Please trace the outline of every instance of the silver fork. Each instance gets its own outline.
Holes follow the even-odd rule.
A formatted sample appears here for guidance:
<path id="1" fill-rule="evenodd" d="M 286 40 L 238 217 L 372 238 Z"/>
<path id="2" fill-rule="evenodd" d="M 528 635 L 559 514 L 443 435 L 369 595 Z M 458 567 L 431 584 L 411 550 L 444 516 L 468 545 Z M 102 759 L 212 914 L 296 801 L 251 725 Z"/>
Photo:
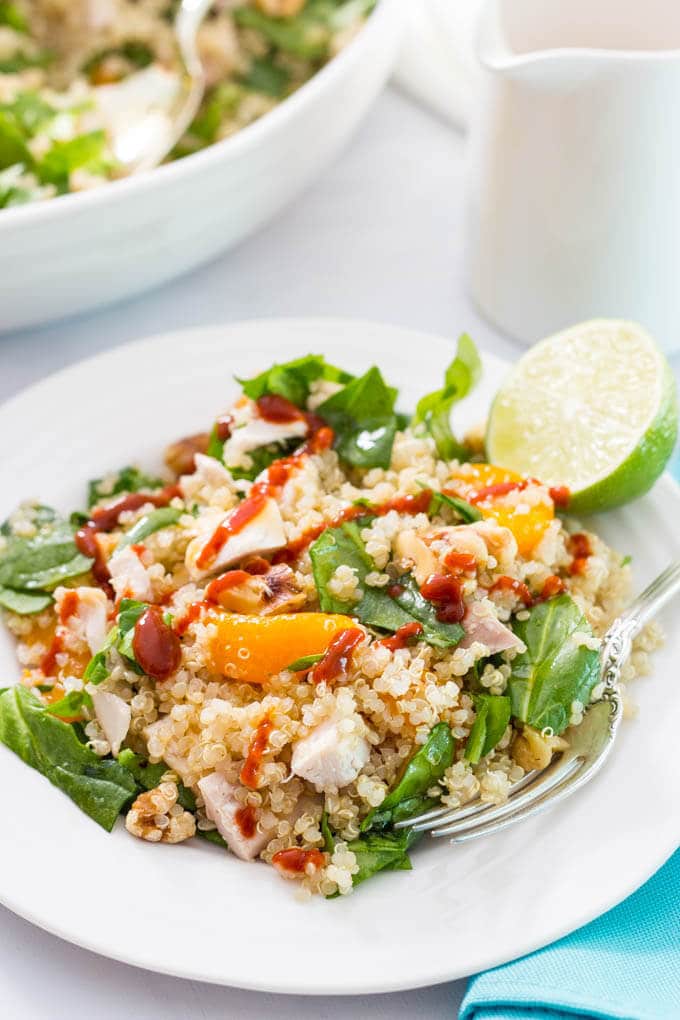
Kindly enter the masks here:
<path id="1" fill-rule="evenodd" d="M 619 689 L 621 670 L 630 654 L 633 640 L 640 631 L 680 589 L 680 561 L 676 561 L 664 570 L 611 626 L 603 639 L 601 681 L 604 685 L 602 699 L 588 709 L 581 724 L 568 730 L 565 736 L 570 746 L 545 769 L 530 772 L 511 787 L 508 800 L 500 805 L 483 803 L 479 798 L 462 808 L 436 808 L 413 818 L 397 823 L 396 827 L 430 832 L 435 837 L 450 837 L 452 843 L 463 843 L 504 829 L 564 800 L 591 779 L 601 769 L 612 750 L 622 716 L 622 705 Z"/>

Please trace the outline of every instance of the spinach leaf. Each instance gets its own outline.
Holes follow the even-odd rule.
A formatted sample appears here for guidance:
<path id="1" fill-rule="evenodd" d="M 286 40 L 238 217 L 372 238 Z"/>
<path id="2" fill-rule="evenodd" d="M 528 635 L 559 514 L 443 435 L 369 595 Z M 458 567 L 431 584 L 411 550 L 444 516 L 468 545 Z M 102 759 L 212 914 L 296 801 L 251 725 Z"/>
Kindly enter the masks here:
<path id="1" fill-rule="evenodd" d="M 504 734 L 509 723 L 511 715 L 511 701 L 509 697 L 484 694 L 474 695 L 476 716 L 465 747 L 464 757 L 473 764 L 478 763 L 480 759 L 490 753 L 496 746 Z"/>
<path id="2" fill-rule="evenodd" d="M 119 606 L 118 623 L 109 632 L 102 648 L 92 657 L 85 670 L 83 676 L 85 682 L 97 685 L 109 676 L 108 655 L 110 649 L 114 648 L 125 658 L 128 665 L 142 676 L 144 672 L 138 664 L 134 655 L 133 642 L 136 623 L 150 604 L 131 599 L 122 599 Z"/>
<path id="3" fill-rule="evenodd" d="M 346 384 L 355 377 L 327 363 L 322 355 L 311 354 L 282 364 L 276 364 L 250 380 L 237 379 L 246 395 L 253 401 L 266 394 L 280 395 L 299 407 L 305 407 L 310 391 L 310 384 L 317 379 L 321 379 Z"/>
<path id="4" fill-rule="evenodd" d="M 455 743 L 449 724 L 441 721 L 433 727 L 426 742 L 413 756 L 408 763 L 401 778 L 379 807 L 373 809 L 362 822 L 361 831 L 368 832 L 372 830 L 389 828 L 398 822 L 406 820 L 436 804 L 437 800 L 428 796 L 428 790 L 437 784 L 454 760 Z"/>
<path id="5" fill-rule="evenodd" d="M 145 759 L 128 748 L 123 748 L 117 756 L 117 762 L 131 774 L 141 790 L 151 790 L 156 788 L 160 783 L 164 774 L 172 770 L 163 762 L 152 764 Z M 196 802 L 193 792 L 179 781 L 177 802 L 186 810 L 193 812 L 196 810 Z"/>
<path id="6" fill-rule="evenodd" d="M 92 480 L 88 484 L 88 508 L 91 508 L 103 500 L 107 500 L 116 495 L 123 493 L 131 493 L 146 490 L 152 490 L 163 487 L 165 483 L 162 479 L 145 474 L 136 467 L 128 465 L 106 477 Z"/>
<path id="7" fill-rule="evenodd" d="M 222 82 L 207 92 L 199 111 L 189 129 L 189 133 L 204 144 L 210 144 L 216 141 L 219 130 L 224 120 L 231 117 L 236 113 L 244 93 L 241 87 L 233 82 Z"/>
<path id="8" fill-rule="evenodd" d="M 423 835 L 410 829 L 404 829 L 396 832 L 374 832 L 368 833 L 348 843 L 348 849 L 354 853 L 359 870 L 353 875 L 352 882 L 356 886 L 381 871 L 410 870 L 412 866 L 408 853 L 409 848 Z"/>
<path id="9" fill-rule="evenodd" d="M 374 567 L 373 562 L 366 552 L 357 524 L 353 522 L 346 522 L 335 528 L 328 528 L 309 548 L 314 580 L 319 596 L 321 611 L 329 613 L 343 613 L 348 611 L 349 604 L 342 601 L 330 593 L 328 585 L 338 566 L 345 565 L 352 567 L 361 583 Z"/>
<path id="10" fill-rule="evenodd" d="M 6 542 L 0 554 L 0 589 L 12 589 L 14 596 L 4 594 L 2 601 L 5 605 L 9 600 L 22 607 L 24 613 L 39 611 L 50 603 L 45 601 L 49 591 L 66 581 L 86 573 L 93 561 L 79 552 L 74 542 L 74 530 L 69 523 L 57 517 L 51 508 L 36 506 L 30 516 L 37 532 L 29 538 L 14 533 L 9 522 L 5 522 L 2 529 Z M 26 593 L 42 600 L 33 603 L 23 598 Z"/>
<path id="11" fill-rule="evenodd" d="M 237 480 L 242 479 L 253 480 L 276 460 L 292 452 L 300 443 L 300 439 L 291 439 L 281 443 L 273 443 L 263 447 L 248 451 L 248 455 L 252 462 L 251 468 L 233 467 L 225 463 L 233 478 Z M 217 459 L 224 461 L 223 452 Z"/>
<path id="12" fill-rule="evenodd" d="M 131 529 L 121 538 L 116 549 L 121 549 L 127 546 L 139 543 L 157 531 L 171 526 L 177 523 L 184 511 L 168 506 L 155 509 L 137 521 Z"/>
<path id="13" fill-rule="evenodd" d="M 35 171 L 42 183 L 52 184 L 62 193 L 69 189 L 71 173 L 78 169 L 86 169 L 92 173 L 105 173 L 109 165 L 106 159 L 106 133 L 102 130 L 95 130 L 67 140 L 55 140 L 50 148 L 35 166 Z"/>
<path id="14" fill-rule="evenodd" d="M 361 377 L 354 379 L 320 405 L 317 409 L 317 414 L 335 430 L 335 448 L 339 456 L 348 463 L 362 468 L 377 467 L 388 468 L 390 463 L 392 448 L 398 425 L 394 407 L 398 391 L 386 384 L 379 369 L 374 366 Z"/>
<path id="15" fill-rule="evenodd" d="M 0 606 L 19 615 L 29 615 L 40 612 L 49 606 L 53 600 L 51 595 L 45 592 L 26 592 L 0 586 Z"/>
<path id="16" fill-rule="evenodd" d="M 83 690 L 74 690 L 65 695 L 65 697 L 47 706 L 47 712 L 62 719 L 80 716 L 83 706 L 92 707 L 92 700 L 89 694 Z"/>
<path id="17" fill-rule="evenodd" d="M 419 588 L 414 578 L 410 575 L 403 575 L 397 582 L 396 589 L 401 589 L 400 593 L 393 596 L 394 600 L 411 618 L 416 620 L 423 625 L 422 639 L 435 647 L 452 647 L 458 644 L 463 637 L 465 632 L 462 626 L 457 623 L 444 623 L 437 618 L 437 612 L 435 606 L 421 595 Z"/>
<path id="18" fill-rule="evenodd" d="M 252 7 L 245 6 L 235 8 L 232 13 L 237 25 L 242 28 L 253 29 L 262 36 L 269 44 L 286 53 L 303 60 L 324 60 L 328 54 L 331 37 L 330 28 L 321 19 L 310 16 L 303 12 L 294 17 L 282 18 L 269 16 Z"/>
<path id="19" fill-rule="evenodd" d="M 452 407 L 472 390 L 480 378 L 482 369 L 480 358 L 473 342 L 467 334 L 462 334 L 459 339 L 455 358 L 446 370 L 444 387 L 425 396 L 418 402 L 412 425 L 423 424 L 433 437 L 440 457 L 446 460 L 467 458 L 466 450 L 455 438 L 452 432 L 450 418 Z"/>
<path id="20" fill-rule="evenodd" d="M 11 0 L 0 0 L 0 25 L 8 27 L 17 32 L 26 34 L 29 30 L 29 26 L 26 18 L 18 6 Z"/>
<path id="21" fill-rule="evenodd" d="M 56 116 L 57 110 L 43 99 L 37 92 L 19 92 L 11 101 L 0 104 L 0 112 L 13 120 L 19 131 L 27 138 L 31 138 Z"/>
<path id="22" fill-rule="evenodd" d="M 18 685 L 0 693 L 0 741 L 5 744 L 27 764 L 38 771 L 64 792 L 87 814 L 109 832 L 112 828 L 121 809 L 129 803 L 136 791 L 136 784 L 129 772 L 114 761 L 99 759 L 90 748 L 79 741 L 71 726 L 52 715 L 27 688 Z"/>
<path id="23" fill-rule="evenodd" d="M 385 589 L 364 586 L 366 574 L 374 569 L 374 563 L 367 554 L 356 522 L 346 522 L 336 528 L 328 528 L 309 548 L 314 578 L 322 612 L 347 613 L 356 617 L 365 625 L 388 631 L 395 631 L 401 626 L 416 620 L 423 625 L 422 639 L 436 647 L 453 647 L 463 638 L 464 630 L 460 625 L 444 623 L 438 620 L 435 607 L 421 595 L 415 580 L 409 575 L 404 575 L 398 582 L 399 594 L 392 596 Z M 329 591 L 329 583 L 339 565 L 347 565 L 355 571 L 362 596 L 359 602 L 344 602 Z"/>
<path id="24" fill-rule="evenodd" d="M 47 67 L 54 60 L 54 55 L 51 51 L 43 50 L 35 53 L 31 54 L 25 52 L 17 51 L 11 55 L 0 59 L 0 73 L 7 74 L 17 74 L 30 68 Z"/>
<path id="25" fill-rule="evenodd" d="M 446 506 L 453 510 L 466 523 L 472 523 L 482 520 L 482 514 L 478 509 L 466 501 L 458 497 L 452 496 L 443 492 L 433 492 L 431 501 L 428 511 L 428 516 L 432 517 L 438 512 L 442 506 Z"/>
<path id="26" fill-rule="evenodd" d="M 13 118 L 4 110 L 0 108 L 0 171 L 20 163 L 29 168 L 33 162 L 31 153 L 27 146 L 24 134 Z M 2 61 L 0 61 L 0 73 L 2 73 Z"/>
<path id="27" fill-rule="evenodd" d="M 330 827 L 328 819 L 328 814 L 324 806 L 320 822 L 320 830 L 324 840 L 324 850 L 328 853 L 332 854 L 335 848 L 335 838 Z"/>
<path id="28" fill-rule="evenodd" d="M 509 685 L 513 716 L 539 730 L 550 727 L 557 736 L 568 726 L 572 704 L 576 700 L 587 706 L 593 688 L 600 681 L 600 652 L 576 643 L 573 636 L 579 634 L 592 635 L 592 631 L 580 609 L 568 595 L 563 594 L 530 608 L 528 620 L 514 620 L 513 629 L 528 649 L 514 658 L 511 665 L 512 670 Z"/>
<path id="29" fill-rule="evenodd" d="M 287 69 L 276 64 L 271 59 L 261 58 L 254 58 L 246 75 L 240 79 L 244 86 L 254 91 L 278 98 L 285 96 L 290 82 L 290 74 Z"/>
<path id="30" fill-rule="evenodd" d="M 315 665 L 324 657 L 323 654 L 313 654 L 304 656 L 292 662 L 285 668 L 293 672 L 304 671 L 311 669 Z"/>
<path id="31" fill-rule="evenodd" d="M 93 54 L 81 67 L 81 71 L 88 76 L 95 72 L 103 61 L 110 57 L 121 57 L 135 68 L 141 69 L 149 66 L 154 58 L 153 52 L 147 44 L 139 40 L 126 40 L 119 46 L 110 47 Z"/>
<path id="32" fill-rule="evenodd" d="M 216 829 L 212 830 L 203 830 L 196 828 L 196 836 L 223 848 L 228 849 L 228 845 L 224 839 Z"/>

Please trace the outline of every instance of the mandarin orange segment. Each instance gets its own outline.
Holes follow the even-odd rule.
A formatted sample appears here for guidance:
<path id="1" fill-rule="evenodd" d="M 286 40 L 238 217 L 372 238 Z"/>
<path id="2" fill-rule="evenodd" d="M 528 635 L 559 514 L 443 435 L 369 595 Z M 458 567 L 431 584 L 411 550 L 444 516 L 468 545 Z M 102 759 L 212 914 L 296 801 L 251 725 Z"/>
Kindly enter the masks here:
<path id="1" fill-rule="evenodd" d="M 474 504 L 485 519 L 491 519 L 512 532 L 517 542 L 520 554 L 526 557 L 531 555 L 536 546 L 541 540 L 554 517 L 554 508 L 551 500 L 538 491 L 535 483 L 529 481 L 524 491 L 518 491 L 525 479 L 517 473 L 491 464 L 462 464 L 452 476 L 446 487 Z M 503 486 L 518 486 L 503 492 Z M 484 492 L 495 488 L 499 491 Z"/>
<path id="2" fill-rule="evenodd" d="M 240 615 L 220 612 L 217 608 L 205 614 L 204 623 L 215 623 L 217 630 L 209 645 L 210 664 L 214 670 L 232 679 L 244 682 L 260 684 L 298 659 L 309 655 L 324 654 L 336 633 L 357 625 L 350 617 L 338 614 L 310 613 L 281 614 L 269 617 Z"/>

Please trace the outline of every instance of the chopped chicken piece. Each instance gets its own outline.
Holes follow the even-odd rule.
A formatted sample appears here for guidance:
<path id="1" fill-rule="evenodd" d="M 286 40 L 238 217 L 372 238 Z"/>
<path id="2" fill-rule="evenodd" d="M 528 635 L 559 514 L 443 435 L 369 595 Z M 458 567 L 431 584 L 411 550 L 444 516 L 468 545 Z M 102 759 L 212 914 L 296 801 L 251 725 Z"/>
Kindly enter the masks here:
<path id="1" fill-rule="evenodd" d="M 489 520 L 482 520 L 467 526 L 482 538 L 490 554 L 495 558 L 500 569 L 506 570 L 512 566 L 518 555 L 518 548 L 516 539 L 510 529 L 499 525 Z"/>
<path id="2" fill-rule="evenodd" d="M 206 515 L 209 527 L 189 543 L 186 554 L 186 564 L 192 579 L 202 579 L 243 559 L 247 556 L 259 555 L 273 552 L 285 546 L 286 538 L 283 522 L 278 506 L 273 499 L 267 499 L 261 511 L 239 530 L 228 537 L 211 563 L 204 569 L 198 565 L 198 561 L 205 546 L 217 529 L 228 520 L 229 515 Z"/>
<path id="3" fill-rule="evenodd" d="M 206 814 L 209 819 L 215 823 L 218 831 L 234 854 L 244 860 L 253 860 L 261 852 L 272 837 L 273 830 L 261 832 L 256 828 L 252 836 L 245 825 L 239 824 L 238 813 L 244 810 L 235 795 L 237 787 L 228 780 L 222 773 L 215 772 L 199 780 L 198 786 L 204 801 Z"/>
<path id="4" fill-rule="evenodd" d="M 317 726 L 304 738 L 294 744 L 291 765 L 292 772 L 313 784 L 318 791 L 337 790 L 352 782 L 369 760 L 370 746 L 364 735 L 365 727 L 359 715 L 347 718 L 331 718 Z"/>
<path id="5" fill-rule="evenodd" d="M 100 589 L 92 587 L 79 587 L 75 589 L 71 589 L 60 587 L 55 592 L 55 600 L 58 617 L 60 616 L 65 597 L 73 598 L 73 591 L 77 597 L 77 607 L 74 613 L 69 615 L 64 625 L 87 643 L 90 651 L 93 655 L 100 650 L 105 641 L 108 629 L 108 603 L 105 593 Z"/>
<path id="6" fill-rule="evenodd" d="M 149 575 L 139 557 L 130 545 L 116 551 L 108 562 L 108 566 L 111 577 L 111 582 L 118 598 L 133 598 L 143 601 L 152 601 L 152 587 Z"/>
<path id="7" fill-rule="evenodd" d="M 225 442 L 223 458 L 227 467 L 240 467 L 247 466 L 243 459 L 249 452 L 269 445 L 273 443 L 281 444 L 292 438 L 304 438 L 308 432 L 307 422 L 302 418 L 289 422 L 282 423 L 270 422 L 260 417 L 254 417 L 244 425 L 234 429 L 229 439 Z"/>
<path id="8" fill-rule="evenodd" d="M 513 648 L 524 650 L 524 643 L 514 634 L 512 630 L 497 619 L 492 606 L 488 599 L 473 603 L 468 607 L 462 622 L 465 634 L 458 647 L 468 648 L 475 643 L 481 643 L 489 649 L 489 654 L 495 654 Z"/>
<path id="9" fill-rule="evenodd" d="M 112 755 L 116 756 L 120 750 L 121 745 L 128 732 L 131 719 L 131 706 L 117 695 L 101 690 L 97 687 L 91 685 L 89 689 L 92 699 L 96 717 L 111 748 Z"/>

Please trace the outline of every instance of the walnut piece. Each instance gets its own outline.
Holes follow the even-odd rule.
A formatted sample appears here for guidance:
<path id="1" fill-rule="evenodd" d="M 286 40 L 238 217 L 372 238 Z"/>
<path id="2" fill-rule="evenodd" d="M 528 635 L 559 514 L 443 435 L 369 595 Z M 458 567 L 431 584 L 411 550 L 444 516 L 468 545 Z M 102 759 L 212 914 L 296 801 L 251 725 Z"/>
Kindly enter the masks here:
<path id="1" fill-rule="evenodd" d="M 194 473 L 195 468 L 195 453 L 206 453 L 210 438 L 209 433 L 199 433 L 180 439 L 166 448 L 164 456 L 165 463 L 176 476 Z"/>
<path id="2" fill-rule="evenodd" d="M 194 816 L 176 803 L 178 792 L 176 784 L 169 782 L 162 782 L 158 787 L 142 794 L 135 800 L 126 817 L 125 824 L 128 831 L 139 838 L 152 842 L 178 843 L 194 836 L 196 829 Z"/>
<path id="3" fill-rule="evenodd" d="M 510 754 L 515 762 L 528 772 L 534 770 L 542 770 L 549 765 L 555 752 L 566 750 L 569 745 L 567 741 L 557 736 L 544 735 L 531 726 L 525 725 L 520 733 L 515 736 L 511 748 Z"/>

